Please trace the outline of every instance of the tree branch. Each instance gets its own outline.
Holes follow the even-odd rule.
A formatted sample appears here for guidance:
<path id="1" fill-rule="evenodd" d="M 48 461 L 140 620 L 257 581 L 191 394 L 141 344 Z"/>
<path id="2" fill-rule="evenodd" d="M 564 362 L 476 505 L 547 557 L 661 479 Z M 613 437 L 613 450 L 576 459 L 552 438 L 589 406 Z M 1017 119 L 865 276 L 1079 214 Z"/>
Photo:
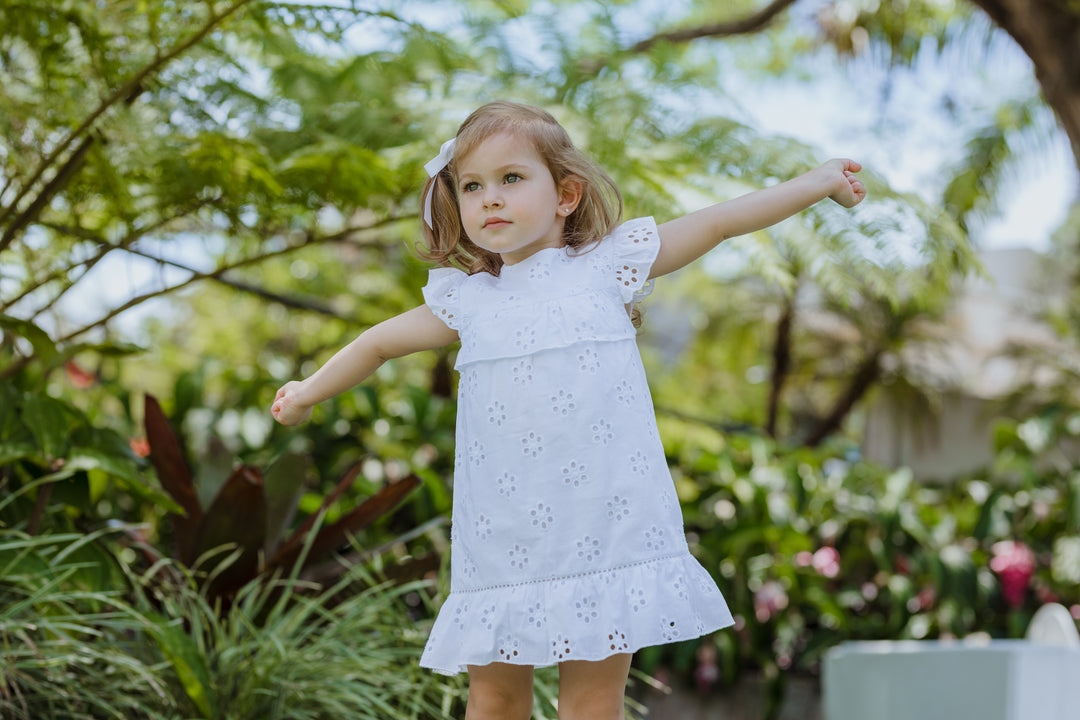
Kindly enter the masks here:
<path id="1" fill-rule="evenodd" d="M 29 283 L 17 296 L 0 304 L 0 310 L 6 311 L 33 292 L 53 282 L 67 277 L 78 268 L 83 267 L 88 271 L 109 253 L 119 249 L 125 249 L 142 237 L 161 228 L 178 219 L 197 211 L 212 201 L 206 200 L 176 214 L 161 219 L 147 226 L 134 230 L 116 243 L 110 243 L 99 236 L 85 229 L 51 223 L 42 223 L 42 226 L 65 235 L 95 243 L 100 249 L 97 254 L 85 260 L 55 270 L 46 277 Z M 34 317 L 53 306 L 64 294 L 78 283 L 82 276 L 68 282 L 66 286 L 44 306 L 35 311 Z"/>
<path id="2" fill-rule="evenodd" d="M 700 425 L 711 429 L 723 434 L 762 437 L 763 433 L 759 428 L 745 423 L 716 420 L 690 414 L 673 407 L 657 406 L 654 411 L 659 415 L 664 415 L 680 421 Z"/>
<path id="3" fill-rule="evenodd" d="M 744 18 L 691 28 L 688 28 L 660 33 L 637 43 L 629 48 L 629 52 L 638 53 L 647 51 L 659 42 L 682 43 L 706 37 L 723 37 L 756 32 L 762 29 L 788 7 L 794 4 L 798 0 L 773 0 L 770 4 L 755 13 Z"/>
<path id="4" fill-rule="evenodd" d="M 291 253 L 314 244 L 339 241 L 349 234 L 366 230 L 370 230 L 400 219 L 402 217 L 392 217 L 383 219 L 369 226 L 349 229 L 332 235 L 320 237 L 309 236 L 301 243 L 264 254 L 242 259 L 206 272 L 201 272 L 191 268 L 185 268 L 194 274 L 186 280 L 174 285 L 137 296 L 110 311 L 100 318 L 56 340 L 58 345 L 72 340 L 95 328 L 105 324 L 115 317 L 137 305 L 147 301 L 176 291 L 202 280 L 212 280 L 226 284 L 233 283 L 223 277 L 225 273 L 262 262 L 269 259 Z M 149 255 L 143 255 L 159 263 L 177 266 L 179 264 Z M 378 246 L 382 243 L 371 242 L 363 244 L 369 246 Z M 124 248 L 129 253 L 142 254 L 129 248 Z M 250 290 L 241 283 L 237 288 L 243 290 Z M 334 317 L 345 320 L 339 314 L 333 313 Z M 413 219 L 411 213 L 407 219 Z"/>
<path id="5" fill-rule="evenodd" d="M 871 351 L 862 361 L 851 378 L 845 391 L 837 400 L 828 415 L 820 420 L 812 430 L 803 443 L 807 447 L 816 447 L 828 437 L 839 429 L 857 402 L 864 396 L 880 377 L 881 371 L 881 357 L 884 351 L 879 347 Z"/>
<path id="6" fill-rule="evenodd" d="M 0 238 L 0 252 L 8 247 L 16 235 L 24 229 L 48 204 L 59 190 L 64 187 L 82 164 L 86 155 L 98 138 L 97 134 L 91 133 L 86 136 L 64 164 L 50 180 L 29 206 L 5 228 L 3 234 Z M 26 185 L 7 210 L 13 210 L 21 198 L 25 196 Z"/>
<path id="7" fill-rule="evenodd" d="M 414 219 L 411 213 L 406 216 L 390 216 L 363 227 L 352 227 L 334 234 L 320 237 L 308 236 L 303 242 L 272 252 L 240 260 L 207 272 L 201 272 L 173 261 L 153 256 L 131 248 L 112 245 L 110 249 L 120 249 L 168 265 L 191 272 L 192 276 L 180 283 L 135 297 L 96 320 L 71 332 L 55 341 L 58 346 L 74 339 L 93 329 L 104 325 L 117 316 L 141 303 L 176 291 L 202 280 L 212 280 L 265 298 L 292 307 L 322 313 L 347 322 L 352 320 L 317 304 L 279 295 L 250 284 L 231 280 L 222 276 L 229 271 L 252 265 L 271 258 L 282 256 L 309 246 L 320 243 L 341 242 L 354 233 L 373 230 L 403 219 Z M 30 354 L 0 369 L 0 380 L 14 376 L 30 363 L 35 355 Z M 369 247 L 378 247 L 386 244 L 378 242 L 357 243 Z M 85 232 L 80 236 L 104 244 L 109 244 L 102 240 L 87 236 Z"/>
<path id="8" fill-rule="evenodd" d="M 121 248 L 130 254 L 145 258 L 161 264 L 192 273 L 193 276 L 199 275 L 217 283 L 236 289 L 291 308 L 310 311 L 340 320 L 350 321 L 350 319 L 338 313 L 328 306 L 315 302 L 292 297 L 273 292 L 254 284 L 232 279 L 213 273 L 208 274 L 202 273 L 197 269 L 179 262 L 158 257 L 149 254 L 129 247 Z"/>
<path id="9" fill-rule="evenodd" d="M 636 54 L 644 53 L 661 42 L 674 43 L 683 43 L 706 37 L 726 37 L 756 32 L 761 30 L 786 9 L 799 0 L 773 0 L 769 4 L 760 10 L 746 17 L 717 23 L 659 33 L 638 42 L 623 51 L 627 53 Z M 611 62 L 609 57 L 585 59 L 580 63 L 579 68 L 585 74 L 594 75 Z"/>

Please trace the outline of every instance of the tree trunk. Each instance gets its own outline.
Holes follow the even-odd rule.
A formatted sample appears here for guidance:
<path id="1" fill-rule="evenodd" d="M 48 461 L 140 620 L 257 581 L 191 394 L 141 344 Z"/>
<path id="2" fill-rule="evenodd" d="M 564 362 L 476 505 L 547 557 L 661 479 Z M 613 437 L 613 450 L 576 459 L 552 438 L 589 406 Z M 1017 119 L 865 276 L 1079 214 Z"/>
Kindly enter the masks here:
<path id="1" fill-rule="evenodd" d="M 995 23 L 1009 34 L 1033 61 L 1036 76 L 1048 104 L 1053 108 L 1070 142 L 1076 166 L 1080 171 L 1080 7 L 1064 0 L 971 0 L 972 3 L 984 10 Z"/>
<path id="2" fill-rule="evenodd" d="M 828 437 L 839 429 L 855 405 L 878 380 L 881 370 L 880 359 L 883 352 L 877 348 L 865 358 L 852 377 L 844 394 L 837 400 L 829 414 L 818 422 L 807 437 L 803 444 L 808 447 L 816 447 Z"/>
<path id="3" fill-rule="evenodd" d="M 794 298 L 790 296 L 785 303 L 783 313 L 777 324 L 775 341 L 773 351 L 773 364 L 770 382 L 770 391 L 767 416 L 766 431 L 770 437 L 776 438 L 779 406 L 782 389 L 790 370 L 791 360 L 791 334 L 794 312 Z"/>

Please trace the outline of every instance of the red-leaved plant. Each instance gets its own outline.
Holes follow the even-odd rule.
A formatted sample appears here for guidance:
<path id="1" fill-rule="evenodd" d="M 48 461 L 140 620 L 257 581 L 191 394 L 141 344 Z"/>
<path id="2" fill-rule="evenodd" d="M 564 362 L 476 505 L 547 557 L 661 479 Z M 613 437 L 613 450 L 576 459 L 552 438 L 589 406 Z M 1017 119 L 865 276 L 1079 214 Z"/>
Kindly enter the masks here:
<path id="1" fill-rule="evenodd" d="M 151 460 L 163 488 L 183 508 L 184 514 L 169 513 L 176 561 L 197 570 L 209 600 L 227 602 L 236 591 L 257 577 L 292 570 L 307 547 L 300 570 L 349 543 L 349 538 L 394 508 L 400 501 L 421 483 L 414 474 L 390 483 L 331 524 L 319 528 L 314 537 L 309 537 L 323 513 L 352 485 L 360 470 L 359 464 L 352 467 L 323 501 L 318 512 L 290 531 L 310 461 L 299 454 L 286 454 L 264 472 L 250 465 L 237 465 L 221 441 L 212 440 L 207 455 L 200 464 L 197 478 L 192 475 L 179 442 L 157 400 L 149 394 L 145 400 L 145 425 Z M 207 573 L 199 564 L 207 559 L 215 561 Z M 154 551 L 143 545 L 154 561 Z"/>

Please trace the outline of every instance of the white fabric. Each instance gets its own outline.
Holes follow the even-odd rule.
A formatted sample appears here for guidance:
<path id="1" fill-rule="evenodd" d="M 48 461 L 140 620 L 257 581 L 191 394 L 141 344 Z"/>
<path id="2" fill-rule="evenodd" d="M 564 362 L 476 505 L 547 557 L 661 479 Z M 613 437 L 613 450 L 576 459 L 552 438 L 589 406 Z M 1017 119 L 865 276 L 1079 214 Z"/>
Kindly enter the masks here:
<path id="1" fill-rule="evenodd" d="M 652 402 L 626 307 L 652 291 L 646 280 L 660 244 L 653 219 L 641 218 L 624 223 L 608 237 L 582 252 L 550 247 L 501 270 L 500 277 L 445 268 L 431 271 L 424 295 L 427 306 L 462 338 L 456 366 L 460 372 L 451 546 L 451 590 L 435 622 L 420 664 L 447 675 L 496 661 L 541 667 L 568 660 L 596 660 L 648 646 L 696 637 L 733 623 L 728 607 L 711 577 L 687 551 L 679 505 L 656 427 Z"/>
<path id="2" fill-rule="evenodd" d="M 434 177 L 444 169 L 452 160 L 456 143 L 456 137 L 450 139 L 443 143 L 437 156 L 424 165 L 425 170 L 429 177 Z M 432 227 L 432 198 L 434 191 L 434 185 L 432 185 L 424 199 L 424 219 L 428 227 Z"/>

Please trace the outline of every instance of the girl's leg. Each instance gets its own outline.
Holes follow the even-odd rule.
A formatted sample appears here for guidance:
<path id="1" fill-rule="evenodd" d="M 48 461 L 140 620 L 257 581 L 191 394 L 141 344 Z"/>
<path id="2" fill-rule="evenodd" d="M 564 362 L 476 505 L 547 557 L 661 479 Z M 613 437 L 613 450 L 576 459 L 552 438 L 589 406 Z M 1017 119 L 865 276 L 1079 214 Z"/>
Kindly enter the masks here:
<path id="1" fill-rule="evenodd" d="M 559 720 L 622 720 L 624 716 L 624 695 L 632 654 L 619 654 L 600 661 L 566 661 L 559 664 L 559 691 L 558 714 Z"/>
<path id="2" fill-rule="evenodd" d="M 533 667 L 495 662 L 484 666 L 469 665 L 469 687 L 465 720 L 527 720 L 531 717 L 533 704 Z"/>

